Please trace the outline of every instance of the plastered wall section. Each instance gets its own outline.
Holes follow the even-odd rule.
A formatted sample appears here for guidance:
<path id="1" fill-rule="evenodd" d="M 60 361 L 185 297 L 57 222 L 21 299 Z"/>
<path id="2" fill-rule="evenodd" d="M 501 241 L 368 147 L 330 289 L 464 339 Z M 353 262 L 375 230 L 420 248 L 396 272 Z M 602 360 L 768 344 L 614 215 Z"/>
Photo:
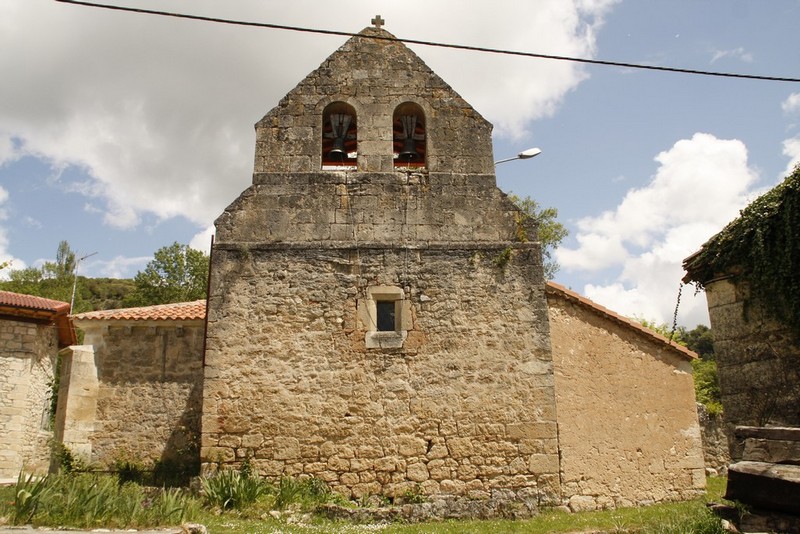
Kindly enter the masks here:
<path id="1" fill-rule="evenodd" d="M 49 454 L 48 441 L 52 436 L 48 421 L 50 389 L 57 350 L 57 334 L 53 326 L 0 318 L 0 478 L 16 478 L 21 470 L 31 473 L 46 473 L 49 465 Z"/>
<path id="2" fill-rule="evenodd" d="M 733 428 L 738 425 L 757 426 L 800 426 L 800 351 L 789 329 L 766 314 L 761 303 L 752 298 L 747 282 L 739 278 L 729 278 L 710 282 L 705 285 L 716 354 L 724 415 L 732 461 L 740 461 L 742 450 L 733 437 Z"/>
<path id="3" fill-rule="evenodd" d="M 560 500 L 555 404 L 547 322 L 538 247 L 519 248 L 503 268 L 493 261 L 500 251 L 496 246 L 487 249 L 366 247 L 336 248 L 266 244 L 255 248 L 217 245 L 214 251 L 206 360 L 202 458 L 206 470 L 238 465 L 249 456 L 258 472 L 272 478 L 289 475 L 317 476 L 345 495 L 356 497 L 370 494 L 399 495 L 408 490 L 487 497 L 493 490 L 507 489 L 552 505 Z M 401 349 L 368 349 L 364 342 L 368 327 L 359 318 L 359 305 L 372 285 L 401 287 L 408 301 L 407 336 Z"/>
<path id="4" fill-rule="evenodd" d="M 549 311 L 559 422 L 562 488 L 571 509 L 575 511 L 647 504 L 692 498 L 702 493 L 705 487 L 703 452 L 696 410 L 690 362 L 673 354 L 612 321 L 565 300 L 549 296 Z"/>
<path id="5" fill-rule="evenodd" d="M 65 430 L 76 429 L 87 423 L 92 426 L 83 438 L 89 446 L 91 461 L 100 466 L 110 465 L 117 459 L 128 459 L 145 463 L 168 459 L 197 465 L 199 458 L 200 413 L 202 402 L 202 373 L 203 323 L 198 321 L 128 321 L 81 321 L 76 325 L 85 331 L 84 343 L 93 351 L 94 368 L 83 372 L 95 374 L 96 388 L 93 421 L 66 420 Z M 69 392 L 76 401 L 81 392 L 79 387 Z M 88 398 L 81 402 L 92 403 Z"/>

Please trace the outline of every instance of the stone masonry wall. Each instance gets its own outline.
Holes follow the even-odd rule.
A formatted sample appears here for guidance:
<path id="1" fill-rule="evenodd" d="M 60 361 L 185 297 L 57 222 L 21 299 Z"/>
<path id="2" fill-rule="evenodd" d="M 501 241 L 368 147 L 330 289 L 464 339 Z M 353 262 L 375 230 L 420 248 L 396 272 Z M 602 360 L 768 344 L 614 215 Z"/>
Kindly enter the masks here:
<path id="1" fill-rule="evenodd" d="M 707 474 L 718 475 L 725 476 L 730 462 L 730 457 L 728 445 L 728 439 L 722 414 L 709 414 L 705 406 L 701 403 L 697 403 L 698 418 L 700 425 L 704 455 L 704 460 Z"/>
<path id="2" fill-rule="evenodd" d="M 53 436 L 47 425 L 50 387 L 57 351 L 57 334 L 53 326 L 0 318 L 0 478 L 15 478 L 24 467 L 25 472 L 45 473 L 49 465 L 49 455 L 48 440 Z"/>
<path id="3" fill-rule="evenodd" d="M 256 174 L 252 185 L 216 220 L 218 243 L 248 243 L 277 242 L 310 243 L 314 242 L 367 243 L 378 241 L 401 244 L 417 242 L 462 243 L 508 243 L 516 240 L 518 208 L 495 186 L 494 175 L 470 175 L 443 173 L 317 173 L 303 174 Z M 536 236 L 536 228 L 528 228 L 527 235 Z"/>
<path id="4" fill-rule="evenodd" d="M 549 311 L 559 423 L 562 488 L 572 511 L 635 505 L 691 498 L 701 494 L 705 487 L 704 461 L 694 397 L 691 364 L 657 343 L 642 340 L 641 335 L 570 302 L 549 295 Z"/>
<path id="5" fill-rule="evenodd" d="M 752 300 L 747 283 L 739 279 L 731 278 L 706 283 L 706 288 L 711 325 L 714 332 L 719 379 L 722 393 L 723 414 L 726 423 L 732 462 L 741 460 L 741 446 L 732 438 L 734 426 L 800 426 L 800 350 L 788 329 L 765 314 L 759 303 Z"/>
<path id="6" fill-rule="evenodd" d="M 546 503 L 559 502 L 558 457 L 552 371 L 538 246 L 518 247 L 504 266 L 496 265 L 499 247 L 462 249 L 420 245 L 416 247 L 384 246 L 325 248 L 318 245 L 264 244 L 257 246 L 217 245 L 214 250 L 207 346 L 202 456 L 206 471 L 220 465 L 236 466 L 248 456 L 261 474 L 271 477 L 286 475 L 317 476 L 350 497 L 372 494 L 399 495 L 418 486 L 425 493 L 452 493 L 483 497 L 502 487 Z M 359 301 L 370 286 L 396 286 L 403 289 L 410 306 L 408 334 L 402 349 L 366 349 L 366 326 L 359 318 Z"/>
<path id="7" fill-rule="evenodd" d="M 349 40 L 294 88 L 256 126 L 255 172 L 317 172 L 321 167 L 322 112 L 330 102 L 341 101 L 353 106 L 357 115 L 358 171 L 385 172 L 393 170 L 392 129 L 393 112 L 398 105 L 405 102 L 415 102 L 425 111 L 427 158 L 427 169 L 432 172 L 443 172 L 489 174 L 494 172 L 491 135 L 492 126 L 409 49 L 401 43 L 372 39 L 368 37 L 394 38 L 389 32 L 374 28 L 366 28 L 359 36 Z"/>
<path id="8" fill-rule="evenodd" d="M 200 411 L 202 406 L 202 354 L 204 329 L 202 323 L 185 321 L 181 324 L 162 321 L 148 324 L 113 322 L 99 327 L 96 320 L 77 325 L 85 331 L 85 344 L 94 346 L 98 385 L 96 419 L 90 436 L 92 460 L 102 466 L 111 464 L 116 459 L 127 458 L 137 461 L 175 460 L 188 466 L 199 464 Z"/>

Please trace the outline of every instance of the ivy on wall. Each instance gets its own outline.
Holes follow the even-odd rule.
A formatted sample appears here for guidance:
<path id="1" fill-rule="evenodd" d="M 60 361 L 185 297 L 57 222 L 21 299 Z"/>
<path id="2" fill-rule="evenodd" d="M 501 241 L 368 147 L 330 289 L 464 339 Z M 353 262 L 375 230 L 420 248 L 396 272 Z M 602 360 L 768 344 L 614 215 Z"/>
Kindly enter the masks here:
<path id="1" fill-rule="evenodd" d="M 756 200 L 740 212 L 740 216 L 702 246 L 700 251 L 686 260 L 683 265 L 688 273 L 684 280 L 697 282 L 700 286 L 716 277 L 731 274 L 739 275 L 750 283 L 752 297 L 764 303 L 767 313 L 788 326 L 800 341 L 800 164 L 783 182 Z"/>

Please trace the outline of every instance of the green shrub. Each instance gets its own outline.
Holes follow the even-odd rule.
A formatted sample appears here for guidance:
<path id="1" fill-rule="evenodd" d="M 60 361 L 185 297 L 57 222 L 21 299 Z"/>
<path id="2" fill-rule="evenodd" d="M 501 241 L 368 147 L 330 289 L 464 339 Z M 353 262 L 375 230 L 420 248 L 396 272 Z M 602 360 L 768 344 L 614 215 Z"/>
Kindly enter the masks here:
<path id="1" fill-rule="evenodd" d="M 212 476 L 202 478 L 201 482 L 207 503 L 213 506 L 217 506 L 223 509 L 241 509 L 257 500 L 259 496 L 265 493 L 268 487 L 262 480 L 255 476 L 244 476 L 238 471 L 230 469 L 222 469 Z"/>
<path id="2" fill-rule="evenodd" d="M 175 524 L 195 518 L 199 511 L 199 504 L 183 491 L 175 490 L 164 491 L 153 488 L 146 490 L 136 484 L 128 483 L 120 484 L 117 477 L 84 473 L 71 473 L 52 476 L 37 480 L 21 475 L 18 480 L 11 520 L 16 524 L 32 523 L 42 525 L 55 525 L 78 528 L 124 528 Z"/>
<path id="3" fill-rule="evenodd" d="M 188 485 L 191 478 L 199 474 L 199 464 L 197 465 L 176 459 L 168 458 L 159 460 L 154 463 L 152 474 L 153 484 L 160 487 L 183 487 Z"/>
<path id="4" fill-rule="evenodd" d="M 12 519 L 13 524 L 18 525 L 28 523 L 35 514 L 43 499 L 46 498 L 48 490 L 48 478 L 46 477 L 36 479 L 32 474 L 26 477 L 24 473 L 20 472 L 15 486 Z"/>
<path id="5" fill-rule="evenodd" d="M 75 456 L 70 449 L 61 442 L 54 440 L 50 441 L 51 451 L 51 455 L 58 467 L 59 472 L 64 473 L 83 472 L 88 470 L 88 467 L 84 461 L 80 458 Z"/>
<path id="6" fill-rule="evenodd" d="M 343 502 L 343 498 L 339 495 L 333 493 L 328 485 L 321 479 L 314 477 L 304 478 L 300 479 L 291 477 L 282 477 L 278 486 L 275 497 L 274 508 L 280 510 L 284 509 L 294 504 L 300 505 L 301 508 L 310 509 L 315 507 L 320 504 L 330 502 Z"/>
<path id="7" fill-rule="evenodd" d="M 718 415 L 722 413 L 721 392 L 718 381 L 717 365 L 715 360 L 709 360 L 697 359 L 692 362 L 693 370 L 693 376 L 697 401 L 705 405 L 710 415 Z"/>

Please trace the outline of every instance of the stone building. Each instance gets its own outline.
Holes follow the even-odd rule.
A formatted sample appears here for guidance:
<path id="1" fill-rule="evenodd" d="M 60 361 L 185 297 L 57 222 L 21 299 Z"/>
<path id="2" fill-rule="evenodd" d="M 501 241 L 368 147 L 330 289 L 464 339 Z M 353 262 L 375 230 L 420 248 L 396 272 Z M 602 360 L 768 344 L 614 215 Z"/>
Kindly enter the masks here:
<path id="1" fill-rule="evenodd" d="M 495 184 L 490 125 L 401 42 L 377 26 L 354 36 L 295 87 L 257 124 L 254 182 L 216 221 L 216 241 L 212 249 L 202 430 L 201 460 L 206 471 L 250 459 L 262 475 L 315 475 L 348 496 L 399 495 L 410 489 L 485 498 L 499 491 L 542 504 L 560 503 L 563 497 L 583 496 L 578 506 L 590 507 L 686 497 L 704 488 L 702 455 L 688 359 L 661 345 L 646 355 L 631 341 L 619 343 L 634 361 L 611 364 L 606 375 L 624 371 L 625 364 L 667 373 L 658 387 L 671 387 L 674 403 L 650 395 L 638 372 L 624 373 L 604 390 L 604 408 L 587 416 L 586 403 L 598 406 L 599 398 L 577 401 L 587 380 L 567 369 L 561 397 L 553 367 L 546 295 L 537 233 Z M 634 397 L 624 417 L 639 434 L 613 439 L 619 427 L 603 427 L 601 440 L 584 433 L 600 413 L 611 421 L 615 405 Z M 616 389 L 628 376 L 635 377 L 634 390 Z M 622 484 L 614 480 L 627 470 L 637 472 Z M 556 417 L 557 399 L 562 401 L 567 418 Z M 574 440 L 560 449 L 560 432 Z M 596 370 L 596 362 L 584 361 L 587 370 Z M 622 356 L 613 349 L 609 361 Z"/>
<path id="2" fill-rule="evenodd" d="M 551 334 L 559 433 L 558 444 L 563 501 L 576 511 L 689 498 L 703 490 L 703 457 L 699 446 L 690 365 L 694 354 L 657 334 L 557 284 L 547 282 L 546 291 Z M 98 362 L 84 368 L 85 374 L 98 385 L 92 389 L 80 377 L 71 380 L 73 390 L 62 393 L 62 398 L 92 392 L 97 404 L 95 420 L 69 421 L 68 429 L 84 429 L 83 435 L 72 432 L 66 444 L 74 451 L 92 451 L 87 459 L 97 465 L 108 465 L 123 454 L 143 462 L 179 456 L 200 432 L 200 403 L 186 385 L 198 377 L 202 355 L 202 340 L 193 332 L 201 329 L 206 310 L 203 302 L 81 314 L 75 318 L 91 345 L 70 348 L 72 352 L 92 356 L 83 360 Z M 185 384 L 159 380 L 165 360 L 172 369 L 184 368 Z M 179 338 L 189 343 L 164 356 L 164 345 Z M 440 477 L 447 471 L 435 469 L 431 477 Z M 70 384 L 70 378 L 64 377 L 61 383 Z M 234 456 L 244 457 L 237 448 Z M 198 462 L 198 455 L 188 455 Z"/>
<path id="3" fill-rule="evenodd" d="M 800 198 L 800 166 L 784 182 L 755 201 L 743 211 L 740 216 L 702 246 L 701 250 L 685 260 L 686 282 L 697 282 L 705 289 L 714 339 L 725 420 L 732 438 L 734 426 L 800 426 L 800 343 L 798 337 L 800 318 L 798 291 L 800 277 L 798 269 L 800 242 L 794 217 L 798 217 L 797 205 Z M 757 285 L 764 266 L 758 262 L 764 262 L 787 274 L 787 278 Z M 731 455 L 734 460 L 741 458 L 741 447 L 731 439 Z M 776 303 L 783 303 L 781 308 L 776 308 Z"/>
<path id="4" fill-rule="evenodd" d="M 800 523 L 800 264 L 800 169 L 799 165 L 782 183 L 757 199 L 741 212 L 739 217 L 706 242 L 700 250 L 685 260 L 686 282 L 696 282 L 705 288 L 711 323 L 715 337 L 715 348 L 725 421 L 728 428 L 730 454 L 733 464 L 729 467 L 726 498 L 747 504 L 749 512 L 743 516 L 739 525 L 742 531 L 796 532 Z"/>
<path id="5" fill-rule="evenodd" d="M 695 410 L 691 361 L 697 357 L 693 352 L 644 327 L 637 322 L 619 315 L 559 285 L 549 282 L 547 288 L 558 416 L 562 495 L 573 510 L 615 507 L 692 498 L 705 489 L 705 465 L 697 414 Z"/>
<path id="6" fill-rule="evenodd" d="M 216 221 L 216 240 L 212 248 L 203 411 L 201 457 L 205 472 L 249 458 L 265 476 L 314 475 L 351 497 L 373 494 L 399 495 L 418 486 L 425 492 L 484 496 L 497 489 L 519 492 L 539 503 L 559 503 L 560 492 L 555 399 L 547 313 L 539 243 L 525 239 L 537 230 L 525 227 L 516 206 L 495 186 L 490 124 L 401 43 L 381 28 L 371 27 L 352 38 L 295 87 L 257 124 L 254 182 Z"/>
<path id="7" fill-rule="evenodd" d="M 71 347 L 62 352 L 61 390 L 56 418 L 56 432 L 60 440 L 87 463 L 106 466 L 118 461 L 130 460 L 144 464 L 171 463 L 172 471 L 196 473 L 199 462 L 199 432 L 202 398 L 205 301 L 192 302 L 130 309 L 89 312 L 73 316 L 74 325 L 84 331 L 84 345 Z"/>
<path id="8" fill-rule="evenodd" d="M 75 423 L 65 411 L 64 436 L 74 427 L 73 444 L 89 447 L 92 459 L 109 461 L 115 448 L 134 448 L 138 436 L 146 436 L 138 454 L 172 455 L 169 439 L 176 427 L 188 438 L 200 432 L 199 460 L 205 473 L 249 462 L 262 476 L 317 476 L 347 496 L 402 495 L 406 490 L 480 498 L 516 498 L 536 506 L 566 503 L 576 510 L 692 497 L 704 489 L 702 452 L 687 351 L 562 287 L 544 283 L 537 232 L 495 184 L 490 125 L 402 43 L 377 26 L 354 36 L 294 88 L 256 126 L 254 182 L 216 220 L 216 242 L 212 245 L 208 310 L 166 322 L 157 319 L 184 305 L 77 315 L 76 324 L 88 331 L 84 348 L 96 365 L 86 370 L 96 415 Z M 206 317 L 205 348 L 191 328 L 201 329 Z M 170 413 L 154 415 L 164 405 Z"/>
<path id="9" fill-rule="evenodd" d="M 49 451 L 48 442 L 53 436 L 50 426 L 50 393 L 59 348 L 75 343 L 74 332 L 68 321 L 69 303 L 4 291 L 0 291 L 0 479 L 17 477 L 21 470 L 37 473 L 46 472 L 49 466 Z"/>

